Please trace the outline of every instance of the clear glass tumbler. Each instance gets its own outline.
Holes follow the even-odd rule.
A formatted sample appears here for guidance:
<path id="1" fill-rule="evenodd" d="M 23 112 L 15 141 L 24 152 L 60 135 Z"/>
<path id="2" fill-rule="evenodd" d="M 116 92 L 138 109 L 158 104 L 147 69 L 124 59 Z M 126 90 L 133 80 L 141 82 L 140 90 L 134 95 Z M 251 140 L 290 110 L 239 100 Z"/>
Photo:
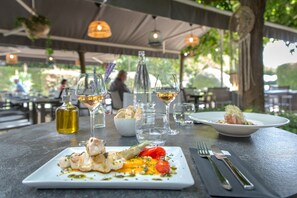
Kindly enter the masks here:
<path id="1" fill-rule="evenodd" d="M 177 125 L 182 126 L 191 126 L 193 123 L 193 119 L 192 121 L 189 117 L 190 114 L 195 112 L 195 105 L 191 103 L 175 103 L 173 107 L 173 115 L 174 119 L 177 124 Z"/>
<path id="2" fill-rule="evenodd" d="M 101 102 L 100 105 L 95 109 L 94 122 L 94 128 L 104 128 L 105 126 L 105 109 L 103 104 Z"/>
<path id="3" fill-rule="evenodd" d="M 137 118 L 136 119 L 136 126 L 135 124 L 136 132 L 136 136 L 139 143 L 141 143 L 145 141 L 149 141 L 154 145 L 164 145 L 167 139 L 168 133 L 170 129 L 168 127 L 166 114 L 156 113 L 143 113 Z"/>

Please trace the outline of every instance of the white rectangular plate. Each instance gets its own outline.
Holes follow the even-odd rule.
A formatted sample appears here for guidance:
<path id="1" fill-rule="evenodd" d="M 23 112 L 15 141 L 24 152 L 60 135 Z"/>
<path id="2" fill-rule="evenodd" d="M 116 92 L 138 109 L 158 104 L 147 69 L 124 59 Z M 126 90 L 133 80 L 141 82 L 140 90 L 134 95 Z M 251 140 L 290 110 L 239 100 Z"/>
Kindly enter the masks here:
<path id="1" fill-rule="evenodd" d="M 171 166 L 173 165 L 177 168 L 176 173 L 169 177 L 164 177 L 153 175 L 137 175 L 134 177 L 130 177 L 118 178 L 114 177 L 115 172 L 104 174 L 97 172 L 82 173 L 88 177 L 85 179 L 74 179 L 68 178 L 68 174 L 80 174 L 80 172 L 76 172 L 61 174 L 61 168 L 57 166 L 58 160 L 63 156 L 72 154 L 74 152 L 81 152 L 85 151 L 85 147 L 71 147 L 64 150 L 41 167 L 26 178 L 24 179 L 22 183 L 29 186 L 39 188 L 97 188 L 132 189 L 167 189 L 176 190 L 185 188 L 193 185 L 194 181 L 190 171 L 186 160 L 181 148 L 179 147 L 163 147 L 166 151 L 167 155 L 169 155 L 171 159 L 169 161 Z M 120 151 L 129 147 L 106 147 L 106 151 Z M 113 178 L 109 180 L 104 180 L 104 178 Z"/>

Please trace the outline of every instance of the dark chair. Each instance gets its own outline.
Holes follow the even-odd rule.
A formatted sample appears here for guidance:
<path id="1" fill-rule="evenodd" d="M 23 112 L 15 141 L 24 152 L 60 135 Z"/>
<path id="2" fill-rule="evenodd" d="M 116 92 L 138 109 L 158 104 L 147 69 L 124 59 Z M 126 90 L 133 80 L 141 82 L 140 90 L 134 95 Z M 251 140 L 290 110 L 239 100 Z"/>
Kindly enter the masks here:
<path id="1" fill-rule="evenodd" d="M 231 93 L 229 89 L 230 88 L 224 87 L 216 87 L 214 88 L 208 88 L 208 94 L 212 95 L 211 94 L 212 92 L 214 103 L 215 103 L 215 107 L 224 107 L 224 106 L 232 103 L 231 97 Z"/>
<path id="2" fill-rule="evenodd" d="M 196 89 L 193 88 L 184 88 L 182 89 L 184 98 L 184 102 L 190 103 L 194 103 L 195 100 L 193 100 L 195 99 L 189 96 L 194 94 L 194 90 Z"/>

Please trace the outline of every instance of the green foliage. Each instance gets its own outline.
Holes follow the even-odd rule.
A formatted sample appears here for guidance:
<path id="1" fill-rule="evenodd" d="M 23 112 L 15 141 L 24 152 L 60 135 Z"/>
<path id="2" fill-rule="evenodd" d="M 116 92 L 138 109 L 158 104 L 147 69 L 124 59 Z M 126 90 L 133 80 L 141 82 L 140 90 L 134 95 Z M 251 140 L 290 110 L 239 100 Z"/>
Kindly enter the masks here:
<path id="1" fill-rule="evenodd" d="M 46 50 L 45 48 L 46 52 L 46 55 L 49 56 L 53 55 L 54 53 L 54 51 L 52 47 L 51 48 L 52 44 L 52 41 L 50 37 L 50 35 L 48 35 L 48 37 L 46 41 Z"/>
<path id="2" fill-rule="evenodd" d="M 147 57 L 146 60 L 146 64 L 149 74 L 154 75 L 152 76 L 158 77 L 158 75 L 161 80 L 168 75 L 169 73 L 174 74 L 178 74 L 179 68 L 179 60 L 177 59 L 168 59 L 151 57 Z M 124 70 L 128 72 L 135 72 L 137 67 L 138 61 L 138 57 L 136 56 L 120 56 L 117 60 L 117 64 L 115 68 L 117 70 Z M 127 86 L 131 89 L 133 88 L 134 80 L 135 79 L 127 79 L 127 83 L 126 81 Z"/>
<path id="3" fill-rule="evenodd" d="M 146 65 L 149 72 L 151 74 L 155 76 L 161 75 L 165 75 L 167 73 L 172 73 L 176 74 L 178 73 L 179 65 L 179 60 L 177 59 L 168 59 L 151 57 L 147 57 L 146 60 Z M 118 70 L 124 69 L 122 70 L 129 71 L 136 71 L 137 66 L 138 62 L 138 57 L 136 56 L 121 56 L 117 59 L 117 63 L 116 68 Z"/>
<path id="4" fill-rule="evenodd" d="M 211 75 L 202 74 L 198 74 L 194 79 L 193 77 L 190 81 L 190 84 L 191 86 L 196 88 L 197 89 L 201 89 L 213 87 L 218 87 L 220 86 L 220 82 L 215 76 Z"/>
<path id="5" fill-rule="evenodd" d="M 23 17 L 19 17 L 17 18 L 15 23 L 16 27 L 19 27 L 24 26 L 32 32 L 38 31 L 38 26 L 43 25 L 45 25 L 50 26 L 51 24 L 48 18 L 44 16 L 40 15 L 33 15 L 28 18 Z M 30 34 L 30 39 L 33 40 L 35 39 L 34 35 Z"/>
<path id="6" fill-rule="evenodd" d="M 40 15 L 34 16 L 36 15 L 32 15 L 30 18 L 20 17 L 17 18 L 15 23 L 16 27 L 19 27 L 23 25 L 23 24 L 26 25 L 27 28 L 31 30 L 35 31 L 35 25 L 38 24 L 46 25 L 50 26 L 51 24 L 48 18 L 44 16 Z"/>
<path id="7" fill-rule="evenodd" d="M 290 120 L 290 123 L 280 127 L 281 128 L 283 129 L 297 134 L 297 115 L 295 113 L 291 112 L 283 112 L 276 114 L 279 116 L 284 117 Z"/>
<path id="8" fill-rule="evenodd" d="M 272 22 L 276 23 L 295 28 L 297 28 L 297 22 L 296 17 L 297 19 L 297 0 L 267 0 L 266 5 L 266 9 L 265 14 L 264 16 L 266 21 Z"/>
<path id="9" fill-rule="evenodd" d="M 264 17 L 266 21 L 272 22 L 294 28 L 297 28 L 297 0 L 266 0 L 266 7 Z M 216 63 L 220 63 L 220 57 L 219 53 L 220 45 L 220 35 L 216 29 L 210 29 L 207 33 L 200 38 L 200 45 L 193 47 L 186 47 L 182 52 L 190 52 L 194 55 L 197 60 L 199 56 L 205 56 L 210 54 L 213 59 Z M 240 5 L 240 1 L 224 0 L 216 0 L 218 1 L 210 0 L 193 0 L 200 4 L 214 7 L 222 10 L 234 12 Z M 223 47 L 224 45 L 223 54 L 226 55 L 230 55 L 230 34 L 226 30 L 224 36 L 224 40 Z M 270 40 L 267 38 L 263 38 L 264 46 Z M 233 58 L 237 58 L 237 55 L 233 51 Z M 235 68 L 231 68 L 232 71 Z"/>
<path id="10" fill-rule="evenodd" d="M 17 69 L 19 73 L 19 74 L 18 78 L 22 84 L 28 84 L 26 85 L 31 87 L 29 88 L 36 90 L 40 90 L 42 89 L 42 85 L 44 80 L 41 77 L 41 70 L 38 68 L 28 68 L 28 69 L 27 73 L 23 72 L 22 71 L 22 67 L 16 66 L 4 66 L 0 67 L 0 77 L 1 81 L 0 86 L 0 90 L 8 90 L 13 91 L 15 87 L 14 83 L 13 82 L 16 71 Z"/>
<path id="11" fill-rule="evenodd" d="M 280 86 L 290 86 L 291 89 L 297 89 L 297 80 L 296 82 L 297 76 L 297 63 L 293 64 L 286 64 L 282 65 L 277 68 L 277 75 L 278 79 L 277 80 L 277 84 Z"/>
<path id="12" fill-rule="evenodd" d="M 266 0 L 266 5 L 265 12 L 264 16 L 266 22 L 267 21 L 295 28 L 297 27 L 297 0 Z M 234 11 L 239 7 L 240 3 L 240 0 L 239 1 L 227 0 L 220 0 L 216 1 L 212 0 L 196 0 L 197 3 L 215 7 L 222 10 L 235 12 Z"/>

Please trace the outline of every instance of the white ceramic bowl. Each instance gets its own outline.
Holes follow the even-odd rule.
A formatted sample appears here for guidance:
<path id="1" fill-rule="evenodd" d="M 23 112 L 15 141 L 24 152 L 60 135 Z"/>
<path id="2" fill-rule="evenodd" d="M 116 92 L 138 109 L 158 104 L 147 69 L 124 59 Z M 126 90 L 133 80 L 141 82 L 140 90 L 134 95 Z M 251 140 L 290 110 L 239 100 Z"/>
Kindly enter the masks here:
<path id="1" fill-rule="evenodd" d="M 204 124 L 209 125 L 216 129 L 217 132 L 223 135 L 234 137 L 249 137 L 252 133 L 256 132 L 259 128 L 276 127 L 281 126 L 290 122 L 288 119 L 282 117 L 265 114 L 253 113 L 244 113 L 244 115 L 247 121 L 251 121 L 255 125 L 245 125 L 231 124 L 227 124 L 217 123 L 219 119 L 220 120 L 224 120 L 224 116 L 225 112 L 201 112 L 199 113 L 194 113 L 190 114 L 190 118 L 196 121 Z"/>
<path id="2" fill-rule="evenodd" d="M 114 118 L 114 120 L 115 126 L 117 130 L 121 136 L 134 136 L 136 135 L 135 128 L 135 124 L 136 120 L 134 119 L 128 119 L 118 118 Z"/>

